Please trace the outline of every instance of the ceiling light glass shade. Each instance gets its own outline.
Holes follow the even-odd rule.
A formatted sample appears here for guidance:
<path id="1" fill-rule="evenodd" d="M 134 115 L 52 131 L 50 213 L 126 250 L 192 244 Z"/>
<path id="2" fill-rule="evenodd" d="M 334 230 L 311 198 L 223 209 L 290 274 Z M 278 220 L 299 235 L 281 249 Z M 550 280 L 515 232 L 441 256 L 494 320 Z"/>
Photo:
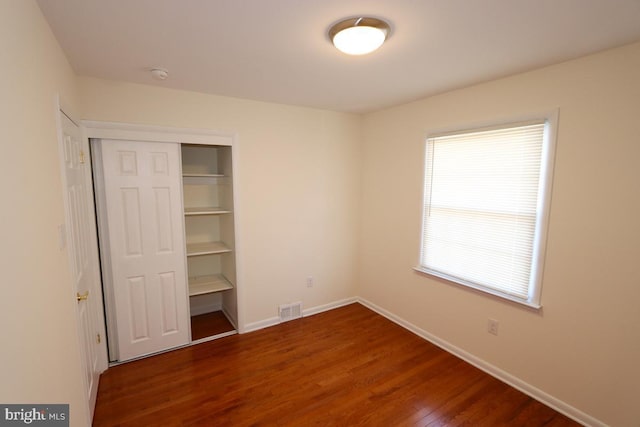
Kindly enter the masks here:
<path id="1" fill-rule="evenodd" d="M 374 51 L 380 47 L 386 39 L 389 31 L 389 25 L 385 22 L 375 18 L 352 18 L 340 22 L 331 27 L 329 31 L 329 35 L 335 47 L 346 54 L 355 55 L 363 55 Z"/>

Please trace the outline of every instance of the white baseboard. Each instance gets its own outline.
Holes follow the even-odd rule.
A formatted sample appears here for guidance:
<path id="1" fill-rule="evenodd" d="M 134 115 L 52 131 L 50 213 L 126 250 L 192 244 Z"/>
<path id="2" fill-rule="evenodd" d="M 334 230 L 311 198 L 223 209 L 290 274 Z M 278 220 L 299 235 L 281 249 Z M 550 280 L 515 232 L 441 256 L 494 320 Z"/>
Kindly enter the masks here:
<path id="1" fill-rule="evenodd" d="M 533 386 L 489 363 L 420 328 L 371 302 L 363 298 L 358 297 L 358 302 L 406 329 L 424 339 L 448 352 L 462 359 L 492 376 L 511 386 L 583 425 L 593 427 L 608 427 L 606 424 L 570 405 Z"/>
<path id="2" fill-rule="evenodd" d="M 351 304 L 359 301 L 357 297 L 348 298 L 336 301 L 326 304 L 306 309 L 303 309 L 303 317 L 311 316 L 320 313 Z"/>
<path id="3" fill-rule="evenodd" d="M 250 323 L 246 324 L 242 333 L 246 333 L 251 332 L 262 329 L 279 324 L 281 320 L 277 317 L 273 317 L 255 322 Z"/>
<path id="4" fill-rule="evenodd" d="M 311 316 L 323 312 L 354 303 L 358 301 L 358 297 L 347 298 L 322 305 L 304 309 L 302 313 L 303 317 Z M 247 324 L 242 332 L 243 334 L 276 325 L 281 323 L 278 316 Z"/>

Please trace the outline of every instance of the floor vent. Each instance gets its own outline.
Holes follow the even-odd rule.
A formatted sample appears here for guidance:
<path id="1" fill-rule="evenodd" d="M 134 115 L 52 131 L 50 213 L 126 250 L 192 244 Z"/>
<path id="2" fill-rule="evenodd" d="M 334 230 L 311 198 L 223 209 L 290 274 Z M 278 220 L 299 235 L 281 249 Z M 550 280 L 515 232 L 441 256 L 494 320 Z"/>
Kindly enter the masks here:
<path id="1" fill-rule="evenodd" d="M 280 305 L 279 308 L 279 312 L 280 322 L 284 322 L 300 318 L 302 317 L 302 302 L 295 302 L 295 303 Z"/>

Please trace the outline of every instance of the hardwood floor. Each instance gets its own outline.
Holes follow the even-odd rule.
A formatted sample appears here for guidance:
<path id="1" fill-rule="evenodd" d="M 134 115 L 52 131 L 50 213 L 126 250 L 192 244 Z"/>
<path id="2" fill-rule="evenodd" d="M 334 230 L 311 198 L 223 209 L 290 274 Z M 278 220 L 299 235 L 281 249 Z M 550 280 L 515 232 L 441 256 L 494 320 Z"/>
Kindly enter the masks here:
<path id="1" fill-rule="evenodd" d="M 261 425 L 298 426 L 576 426 L 575 422 L 409 332 L 359 304 L 352 305 L 243 335 L 235 335 L 110 368 L 101 378 L 93 426 L 238 426 Z"/>
<path id="2" fill-rule="evenodd" d="M 235 329 L 223 313 L 222 311 L 215 311 L 217 312 L 208 313 L 191 317 L 191 328 L 192 340 L 197 340 L 213 336 L 219 334 L 232 331 Z"/>

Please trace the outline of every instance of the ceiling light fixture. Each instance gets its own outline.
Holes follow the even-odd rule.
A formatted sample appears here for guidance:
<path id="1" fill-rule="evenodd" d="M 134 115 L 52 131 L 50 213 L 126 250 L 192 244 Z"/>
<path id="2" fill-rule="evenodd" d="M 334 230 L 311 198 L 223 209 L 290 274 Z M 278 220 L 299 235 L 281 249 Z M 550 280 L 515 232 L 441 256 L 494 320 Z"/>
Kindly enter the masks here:
<path id="1" fill-rule="evenodd" d="M 358 17 L 343 20 L 333 25 L 329 30 L 329 37 L 337 49 L 349 55 L 362 55 L 367 54 L 376 50 L 383 44 L 390 32 L 390 27 L 388 23 L 377 18 L 365 17 Z"/>

